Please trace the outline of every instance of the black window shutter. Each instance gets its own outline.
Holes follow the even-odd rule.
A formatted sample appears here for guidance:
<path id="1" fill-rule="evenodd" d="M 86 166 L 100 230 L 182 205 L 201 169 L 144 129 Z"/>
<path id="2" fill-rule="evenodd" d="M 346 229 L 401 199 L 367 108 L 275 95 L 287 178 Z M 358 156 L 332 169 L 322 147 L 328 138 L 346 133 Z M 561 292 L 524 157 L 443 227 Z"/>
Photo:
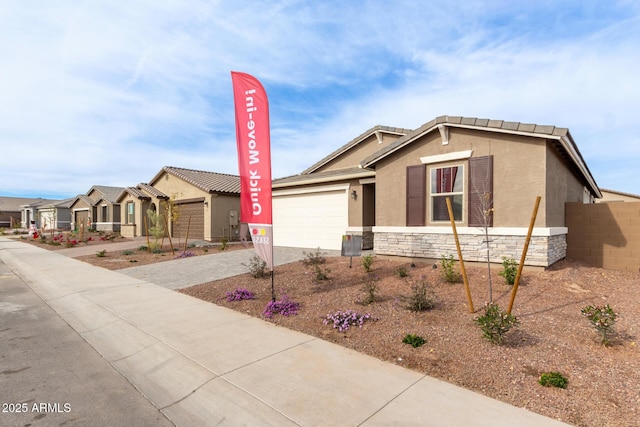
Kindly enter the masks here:
<path id="1" fill-rule="evenodd" d="M 426 196 L 426 165 L 418 165 L 416 166 L 408 166 L 406 172 L 406 226 L 425 226 Z"/>
<path id="2" fill-rule="evenodd" d="M 469 167 L 468 206 L 468 226 L 475 227 L 484 227 L 485 223 L 483 216 L 483 211 L 488 210 L 487 226 L 493 227 L 493 202 L 494 198 L 493 189 L 493 155 L 480 157 L 470 158 L 468 163 Z"/>

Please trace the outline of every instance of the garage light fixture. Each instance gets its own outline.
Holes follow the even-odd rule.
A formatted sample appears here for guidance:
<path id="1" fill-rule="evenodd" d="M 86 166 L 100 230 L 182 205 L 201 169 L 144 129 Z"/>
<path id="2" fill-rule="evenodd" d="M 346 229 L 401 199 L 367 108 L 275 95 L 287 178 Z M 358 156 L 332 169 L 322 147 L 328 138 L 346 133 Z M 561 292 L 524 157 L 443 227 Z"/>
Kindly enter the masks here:
<path id="1" fill-rule="evenodd" d="M 351 194 L 351 198 L 354 200 L 358 199 L 357 198 L 357 194 L 356 190 L 352 190 Z"/>

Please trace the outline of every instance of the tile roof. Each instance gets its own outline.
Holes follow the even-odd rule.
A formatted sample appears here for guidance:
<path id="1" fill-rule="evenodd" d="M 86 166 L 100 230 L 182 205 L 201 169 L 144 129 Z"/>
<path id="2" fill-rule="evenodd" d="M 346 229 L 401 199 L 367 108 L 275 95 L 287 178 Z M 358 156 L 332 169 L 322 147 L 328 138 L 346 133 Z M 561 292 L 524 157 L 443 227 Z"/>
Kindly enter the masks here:
<path id="1" fill-rule="evenodd" d="M 150 198 L 147 194 L 143 193 L 139 188 L 135 187 L 127 187 L 120 195 L 118 199 L 120 201 L 125 193 L 129 194 L 135 198 L 141 200 L 149 200 Z"/>
<path id="2" fill-rule="evenodd" d="M 4 196 L 0 196 L 0 211 L 18 211 L 22 210 L 21 206 L 28 205 L 40 201 L 45 200 L 41 198 L 27 198 Z"/>
<path id="3" fill-rule="evenodd" d="M 305 170 L 301 174 L 306 174 L 311 173 L 331 160 L 341 155 L 345 152 L 354 147 L 364 140 L 377 132 L 381 132 L 399 135 L 405 135 L 413 131 L 408 129 L 392 127 L 377 125 L 364 132 L 327 156 Z"/>
<path id="4" fill-rule="evenodd" d="M 169 199 L 169 196 L 168 196 L 154 187 L 146 183 L 140 183 L 137 187 L 138 190 L 142 190 L 148 194 L 150 194 L 154 197 L 161 199 Z"/>
<path id="5" fill-rule="evenodd" d="M 272 186 L 274 188 L 282 187 L 294 184 L 305 184 L 327 182 L 349 179 L 371 177 L 375 177 L 375 172 L 373 169 L 354 167 L 356 168 L 347 168 L 307 174 L 304 173 L 287 177 L 280 178 L 273 181 Z"/>
<path id="6" fill-rule="evenodd" d="M 373 167 L 375 163 L 412 142 L 423 135 L 435 130 L 440 126 L 458 127 L 496 132 L 525 135 L 544 138 L 553 142 L 554 146 L 561 156 L 567 160 L 577 174 L 582 176 L 597 196 L 601 197 L 600 191 L 568 129 L 554 126 L 544 126 L 524 123 L 456 116 L 439 116 L 395 141 L 362 161 L 360 165 L 364 167 Z"/>
<path id="7" fill-rule="evenodd" d="M 181 168 L 169 166 L 165 166 L 162 170 L 151 182 L 155 181 L 163 171 L 173 175 L 209 193 L 217 193 L 240 194 L 240 177 L 236 175 L 232 175 L 219 173 Z"/>
<path id="8" fill-rule="evenodd" d="M 93 185 L 86 195 L 90 194 L 92 190 L 95 190 L 102 194 L 101 198 L 110 203 L 116 203 L 118 198 L 122 192 L 126 189 L 122 187 L 103 186 L 99 185 Z M 97 198 L 94 202 L 98 201 Z"/>

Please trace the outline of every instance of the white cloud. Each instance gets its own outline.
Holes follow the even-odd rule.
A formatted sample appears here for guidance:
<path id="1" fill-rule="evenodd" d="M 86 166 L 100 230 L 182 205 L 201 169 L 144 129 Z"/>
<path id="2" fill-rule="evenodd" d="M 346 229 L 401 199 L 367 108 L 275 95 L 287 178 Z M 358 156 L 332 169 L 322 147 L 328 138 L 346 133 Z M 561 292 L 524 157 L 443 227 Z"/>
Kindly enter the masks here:
<path id="1" fill-rule="evenodd" d="M 0 177 L 3 191 L 69 195 L 85 192 L 92 184 L 133 185 L 151 178 L 164 165 L 237 173 L 230 70 L 246 71 L 261 79 L 270 94 L 274 177 L 296 174 L 375 124 L 414 128 L 441 114 L 454 114 L 568 126 L 600 185 L 640 193 L 631 175 L 636 169 L 607 166 L 638 155 L 636 106 L 640 91 L 636 76 L 640 63 L 636 50 L 640 40 L 639 9 L 633 2 L 563 2 L 514 3 L 500 0 L 467 3 L 433 2 L 428 8 L 417 2 L 331 2 L 270 1 L 228 2 L 136 0 L 120 4 L 100 1 L 78 2 L 60 0 L 54 3 L 12 2 L 0 11 L 0 143 L 4 151 L 0 163 Z M 619 142 L 614 151 L 603 141 L 614 135 Z M 15 162 L 36 156 L 37 161 Z"/>

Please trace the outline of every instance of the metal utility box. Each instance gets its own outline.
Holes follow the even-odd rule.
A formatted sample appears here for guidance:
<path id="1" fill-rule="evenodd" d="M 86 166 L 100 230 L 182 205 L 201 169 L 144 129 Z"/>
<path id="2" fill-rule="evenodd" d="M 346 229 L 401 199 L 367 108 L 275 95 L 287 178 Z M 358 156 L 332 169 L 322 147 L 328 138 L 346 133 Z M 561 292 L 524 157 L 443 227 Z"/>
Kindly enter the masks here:
<path id="1" fill-rule="evenodd" d="M 229 213 L 229 225 L 232 226 L 238 226 L 239 222 L 239 214 L 237 210 L 230 210 Z"/>

